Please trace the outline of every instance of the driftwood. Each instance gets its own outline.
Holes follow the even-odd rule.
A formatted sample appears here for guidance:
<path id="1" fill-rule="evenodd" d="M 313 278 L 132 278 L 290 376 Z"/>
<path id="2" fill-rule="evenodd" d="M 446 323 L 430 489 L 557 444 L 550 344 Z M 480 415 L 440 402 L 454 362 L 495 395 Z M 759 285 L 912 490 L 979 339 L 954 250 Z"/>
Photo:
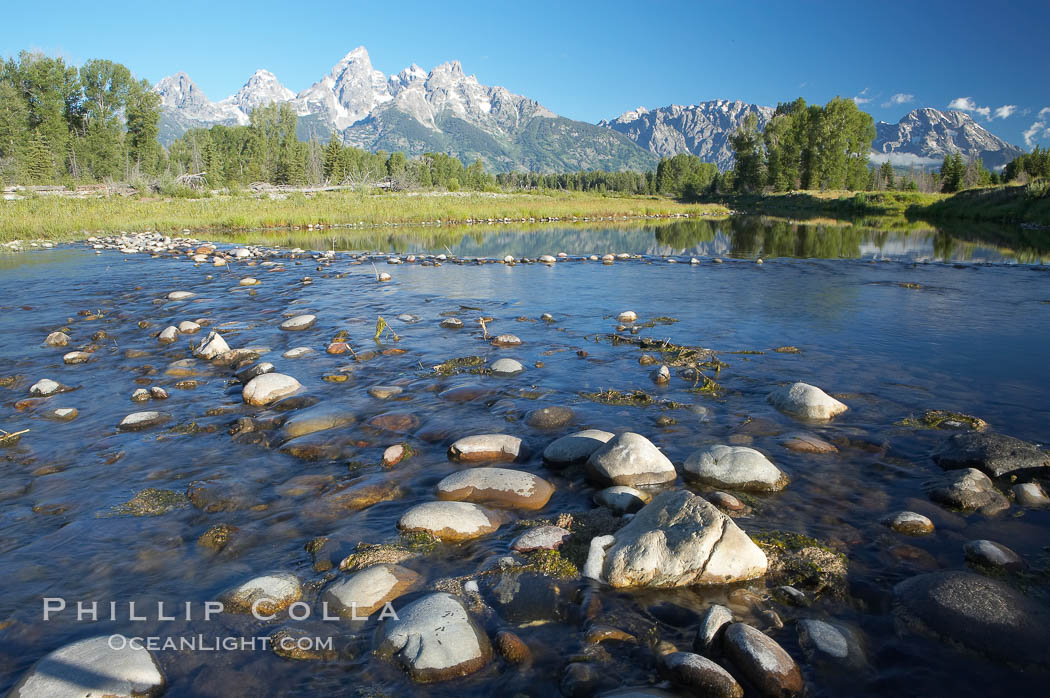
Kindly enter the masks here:
<path id="1" fill-rule="evenodd" d="M 177 176 L 174 181 L 175 184 L 187 187 L 194 190 L 202 190 L 207 183 L 206 178 L 206 171 L 194 174 L 188 173 Z"/>

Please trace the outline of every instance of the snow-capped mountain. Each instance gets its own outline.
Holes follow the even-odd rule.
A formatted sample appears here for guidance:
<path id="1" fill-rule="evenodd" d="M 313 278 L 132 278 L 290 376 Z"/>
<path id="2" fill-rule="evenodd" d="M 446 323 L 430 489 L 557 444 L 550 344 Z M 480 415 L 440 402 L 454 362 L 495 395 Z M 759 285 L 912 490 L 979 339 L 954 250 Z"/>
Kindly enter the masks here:
<path id="1" fill-rule="evenodd" d="M 237 94 L 212 104 L 183 73 L 161 80 L 154 88 L 162 97 L 161 139 L 168 144 L 189 128 L 214 124 L 245 124 L 252 109 L 269 102 L 290 102 L 300 117 L 300 136 L 313 135 L 325 141 L 335 131 L 345 142 L 372 150 L 402 150 L 411 156 L 427 152 L 444 152 L 470 162 L 480 157 L 490 168 L 498 170 L 529 169 L 548 171 L 598 168 L 609 169 L 644 169 L 654 166 L 657 158 L 620 134 L 598 126 L 561 118 L 532 99 L 514 94 L 502 87 L 482 85 L 475 76 L 465 74 L 458 60 L 445 63 L 428 72 L 415 64 L 390 77 L 373 68 L 366 49 L 358 46 L 337 63 L 327 75 L 295 96 L 269 72 L 259 70 Z"/>
<path id="2" fill-rule="evenodd" d="M 599 124 L 623 133 L 640 146 L 662 157 L 668 157 L 681 153 L 689 153 L 699 156 L 703 161 L 714 163 L 724 170 L 732 166 L 733 156 L 728 137 L 742 125 L 748 114 L 756 114 L 760 131 L 774 112 L 773 108 L 729 100 L 715 100 L 687 106 L 675 105 L 650 110 L 643 107 L 626 112 L 612 121 L 602 120 Z"/>
<path id="3" fill-rule="evenodd" d="M 946 154 L 959 152 L 966 156 L 975 155 L 981 157 L 986 167 L 991 168 L 1001 167 L 1022 153 L 1021 149 L 1004 141 L 988 131 L 967 114 L 959 111 L 941 111 L 930 108 L 921 108 L 908 113 L 896 124 L 881 122 L 876 124 L 877 135 L 872 147 L 874 153 L 872 160 L 881 162 L 888 161 L 897 166 L 919 165 L 939 166 Z"/>

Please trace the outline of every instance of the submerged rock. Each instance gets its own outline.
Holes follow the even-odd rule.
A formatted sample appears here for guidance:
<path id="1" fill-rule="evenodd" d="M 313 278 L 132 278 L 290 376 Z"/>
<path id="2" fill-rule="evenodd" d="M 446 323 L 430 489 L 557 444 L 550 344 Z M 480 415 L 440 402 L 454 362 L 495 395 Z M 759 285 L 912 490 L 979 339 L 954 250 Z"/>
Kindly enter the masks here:
<path id="1" fill-rule="evenodd" d="M 285 422 L 279 433 L 279 440 L 286 441 L 314 433 L 346 426 L 355 422 L 356 418 L 355 414 L 346 407 L 323 403 L 292 414 Z"/>
<path id="2" fill-rule="evenodd" d="M 530 411 L 527 415 L 525 420 L 528 425 L 538 429 L 543 429 L 548 430 L 559 429 L 571 423 L 575 418 L 575 413 L 571 408 L 563 406 L 549 406 Z"/>
<path id="3" fill-rule="evenodd" d="M 460 541 L 479 537 L 496 531 L 502 525 L 499 516 L 485 508 L 473 503 L 454 501 L 436 501 L 416 505 L 404 513 L 398 522 L 398 529 L 407 532 L 425 532 L 439 539 L 449 541 Z"/>
<path id="4" fill-rule="evenodd" d="M 1009 502 L 1004 495 L 997 490 L 988 476 L 976 469 L 969 468 L 950 471 L 932 483 L 928 490 L 930 498 L 935 502 L 966 511 L 977 511 L 988 516 L 993 515 L 1009 508 Z"/>
<path id="5" fill-rule="evenodd" d="M 825 441 L 811 434 L 797 433 L 787 437 L 780 444 L 789 450 L 802 453 L 821 454 L 838 453 L 838 448 L 832 444 Z"/>
<path id="6" fill-rule="evenodd" d="M 144 411 L 142 412 L 137 412 L 127 415 L 118 425 L 118 429 L 125 431 L 133 431 L 145 429 L 163 424 L 170 419 L 170 415 L 161 412 L 153 411 Z"/>
<path id="7" fill-rule="evenodd" d="M 885 519 L 884 522 L 888 527 L 897 532 L 913 536 L 930 534 L 934 531 L 934 523 L 927 517 L 917 513 L 908 511 L 901 511 Z"/>
<path id="8" fill-rule="evenodd" d="M 1028 474 L 1036 472 L 1050 472 L 1050 455 L 1034 444 L 1001 434 L 972 431 L 955 434 L 949 438 L 944 446 L 934 457 L 935 462 L 944 469 L 975 468 L 993 477 L 1000 477 L 1021 472 Z"/>
<path id="9" fill-rule="evenodd" d="M 302 588 L 300 580 L 292 573 L 282 572 L 256 577 L 227 592 L 222 598 L 225 608 L 237 613 L 250 613 L 255 612 L 262 615 L 276 614 L 302 598 Z"/>
<path id="10" fill-rule="evenodd" d="M 789 415 L 814 420 L 828 420 L 848 409 L 846 405 L 828 395 L 818 387 L 799 382 L 793 384 L 774 391 L 769 396 L 769 402 L 779 410 Z"/>
<path id="11" fill-rule="evenodd" d="M 423 683 L 447 680 L 476 672 L 488 663 L 492 654 L 491 645 L 486 634 L 475 622 L 459 600 L 448 593 L 435 593 L 417 600 L 400 610 L 397 619 L 385 619 L 376 630 L 376 653 L 379 657 L 396 659 L 415 681 Z"/>
<path id="12" fill-rule="evenodd" d="M 992 540 L 971 540 L 962 547 L 967 560 L 978 565 L 993 568 L 1000 568 L 1012 571 L 1021 571 L 1028 566 L 1019 555 L 1009 548 Z"/>
<path id="13" fill-rule="evenodd" d="M 615 533 L 604 551 L 604 559 L 601 563 L 601 578 L 613 587 L 674 587 L 695 584 L 723 584 L 760 577 L 766 572 L 766 555 L 733 521 L 701 497 L 686 491 L 664 491 L 637 513 L 627 525 Z M 593 569 L 599 564 L 589 558 L 587 566 Z M 591 555 L 602 555 L 592 545 Z"/>
<path id="14" fill-rule="evenodd" d="M 687 478 L 715 486 L 743 490 L 768 491 L 779 491 L 788 484 L 788 477 L 756 449 L 740 446 L 713 445 L 697 451 L 688 457 L 683 467 L 683 475 Z"/>
<path id="15" fill-rule="evenodd" d="M 617 485 L 635 486 L 660 484 L 673 481 L 677 478 L 677 472 L 669 459 L 653 444 L 645 437 L 632 432 L 626 432 L 613 438 L 593 452 L 586 462 L 586 471 L 589 478 L 604 486 Z"/>
<path id="16" fill-rule="evenodd" d="M 165 679 L 153 654 L 140 645 L 136 648 L 129 644 L 119 649 L 114 648 L 109 635 L 78 641 L 55 650 L 36 663 L 8 695 L 19 698 L 55 698 L 65 696 L 104 696 L 108 698 L 136 698 L 149 695 L 159 695 L 165 687 Z"/>
<path id="17" fill-rule="evenodd" d="M 994 658 L 1023 665 L 1050 665 L 1047 647 L 1050 640 L 1050 617 L 1046 608 L 998 580 L 967 572 L 955 571 L 940 571 L 913 577 L 898 583 L 894 589 L 894 614 L 903 628 L 926 634 L 932 634 Z"/>

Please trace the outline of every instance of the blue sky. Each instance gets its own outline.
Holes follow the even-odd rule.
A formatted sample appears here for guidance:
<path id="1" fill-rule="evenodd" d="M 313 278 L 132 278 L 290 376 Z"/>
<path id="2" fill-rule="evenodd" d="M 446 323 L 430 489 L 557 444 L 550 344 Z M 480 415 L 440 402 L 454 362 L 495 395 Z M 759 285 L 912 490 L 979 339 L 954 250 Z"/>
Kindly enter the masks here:
<path id="1" fill-rule="evenodd" d="M 295 92 L 310 86 L 355 46 L 366 45 L 375 67 L 389 75 L 415 62 L 426 69 L 456 58 L 484 84 L 498 84 L 535 99 L 559 114 L 591 122 L 614 117 L 628 109 L 727 98 L 772 105 L 798 97 L 821 104 L 836 95 L 855 97 L 876 119 L 894 122 L 915 106 L 964 107 L 992 132 L 1019 146 L 1050 145 L 1050 54 L 1046 40 L 1050 19 L 1050 0 L 988 2 L 926 0 L 867 2 L 673 2 L 669 0 L 484 2 L 357 1 L 292 3 L 261 0 L 250 3 L 186 0 L 176 3 L 87 2 L 9 2 L 0 21 L 0 55 L 13 55 L 23 48 L 39 49 L 78 64 L 96 56 L 117 60 L 152 82 L 183 69 L 212 100 L 233 94 L 256 68 L 267 68 Z"/>

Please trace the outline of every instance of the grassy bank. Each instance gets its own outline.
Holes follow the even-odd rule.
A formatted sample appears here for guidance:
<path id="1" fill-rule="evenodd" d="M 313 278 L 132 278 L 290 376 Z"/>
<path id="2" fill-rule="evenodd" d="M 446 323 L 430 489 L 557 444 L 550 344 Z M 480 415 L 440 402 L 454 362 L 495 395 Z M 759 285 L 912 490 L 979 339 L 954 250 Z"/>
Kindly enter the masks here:
<path id="1" fill-rule="evenodd" d="M 729 212 L 719 204 L 685 204 L 661 197 L 620 197 L 569 193 L 565 192 L 526 194 L 370 194 L 347 192 L 322 192 L 310 194 L 294 193 L 278 199 L 265 196 L 227 195 L 196 199 L 139 197 L 69 198 L 38 196 L 15 201 L 0 201 L 0 241 L 19 239 L 74 239 L 102 232 L 151 230 L 160 232 L 233 230 L 358 224 L 371 225 L 408 225 L 438 222 L 445 224 L 490 219 L 537 220 L 555 218 L 563 220 L 606 217 L 640 217 L 682 215 L 723 215 Z"/>
<path id="2" fill-rule="evenodd" d="M 722 203 L 734 210 L 781 217 L 809 219 L 827 217 L 841 217 L 855 219 L 859 217 L 940 221 L 980 221 L 992 223 L 1050 225 L 1050 181 L 1039 180 L 1027 185 L 1010 185 L 966 190 L 952 195 L 911 192 L 877 192 L 811 191 L 765 194 L 719 196 L 708 201 Z"/>
<path id="3" fill-rule="evenodd" d="M 905 213 L 910 217 L 936 221 L 981 221 L 999 223 L 1025 223 L 1050 227 L 1050 180 L 1043 179 L 1024 185 L 1012 185 L 966 190 L 924 206 L 909 206 Z"/>
<path id="4" fill-rule="evenodd" d="M 945 197 L 939 194 L 924 194 L 916 192 L 859 192 L 837 191 L 801 191 L 782 193 L 723 195 L 708 200 L 721 203 L 737 211 L 790 218 L 854 217 L 861 216 L 902 217 L 909 208 L 915 206 L 927 206 Z"/>

